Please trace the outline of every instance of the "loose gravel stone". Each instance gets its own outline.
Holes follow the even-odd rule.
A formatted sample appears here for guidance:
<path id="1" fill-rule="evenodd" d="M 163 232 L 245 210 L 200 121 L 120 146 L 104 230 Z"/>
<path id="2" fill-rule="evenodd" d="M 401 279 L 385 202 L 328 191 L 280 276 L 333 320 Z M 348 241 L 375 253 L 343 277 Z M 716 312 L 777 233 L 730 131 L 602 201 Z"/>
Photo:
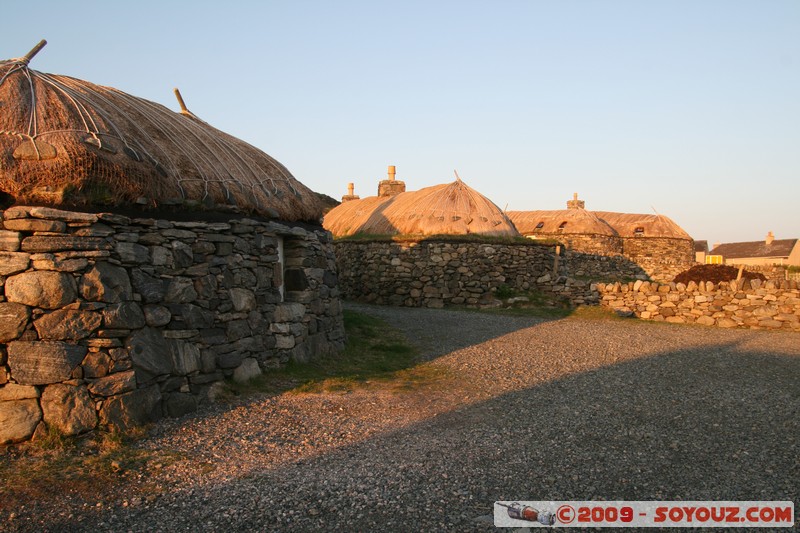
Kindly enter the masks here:
<path id="1" fill-rule="evenodd" d="M 162 420 L 139 446 L 149 449 L 175 451 L 180 460 L 164 465 L 152 465 L 138 476 L 124 476 L 108 502 L 32 502 L 29 508 L 0 511 L 0 529 L 20 531 L 493 531 L 492 508 L 495 500 L 793 500 L 800 495 L 800 334 L 647 323 L 634 320 L 593 320 L 573 318 L 552 321 L 455 311 L 350 305 L 356 310 L 382 318 L 404 332 L 429 364 L 447 369 L 444 379 L 402 393 L 383 386 L 359 388 L 349 393 L 263 395 L 213 406 L 189 418 Z"/>

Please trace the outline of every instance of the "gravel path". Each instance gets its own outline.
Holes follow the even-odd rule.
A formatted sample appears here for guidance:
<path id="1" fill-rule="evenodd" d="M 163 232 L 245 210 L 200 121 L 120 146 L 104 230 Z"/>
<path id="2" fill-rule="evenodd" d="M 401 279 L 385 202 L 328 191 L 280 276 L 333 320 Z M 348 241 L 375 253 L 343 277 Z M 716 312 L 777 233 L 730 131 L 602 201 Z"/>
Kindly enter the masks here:
<path id="1" fill-rule="evenodd" d="M 124 476 L 111 502 L 58 502 L 58 506 L 32 503 L 11 520 L 0 510 L 0 530 L 18 531 L 494 531 L 491 515 L 494 500 L 800 500 L 800 334 L 574 318 L 550 321 L 455 311 L 378 307 L 348 304 L 351 308 L 383 318 L 405 333 L 430 363 L 448 369 L 448 378 L 414 390 L 399 393 L 377 385 L 350 393 L 288 394 L 251 398 L 232 405 L 217 405 L 192 418 L 161 421 L 141 446 L 180 453 L 180 459 L 164 466 L 152 465 L 138 476 Z"/>

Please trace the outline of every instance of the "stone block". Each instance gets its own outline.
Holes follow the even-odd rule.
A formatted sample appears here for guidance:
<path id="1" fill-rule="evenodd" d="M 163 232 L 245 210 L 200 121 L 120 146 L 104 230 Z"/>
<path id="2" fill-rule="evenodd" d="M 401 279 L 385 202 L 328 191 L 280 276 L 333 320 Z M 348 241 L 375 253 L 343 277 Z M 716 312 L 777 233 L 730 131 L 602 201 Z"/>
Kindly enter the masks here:
<path id="1" fill-rule="evenodd" d="M 0 402 L 7 401 L 11 401 L 27 399 L 38 398 L 40 394 L 37 388 L 33 386 L 14 384 L 16 383 L 8 383 L 1 387 L 0 388 Z"/>
<path id="2" fill-rule="evenodd" d="M 6 220 L 3 224 L 6 230 L 16 231 L 39 232 L 47 232 L 62 233 L 66 231 L 66 225 L 63 221 L 39 219 L 22 218 L 20 219 Z"/>
<path id="3" fill-rule="evenodd" d="M 37 218 L 56 220 L 60 220 L 66 222 L 80 222 L 92 224 L 98 221 L 98 215 L 90 213 L 68 211 L 46 207 L 29 207 L 28 212 L 29 216 Z"/>
<path id="4" fill-rule="evenodd" d="M 172 373 L 183 376 L 199 371 L 201 367 L 201 358 L 199 348 L 193 343 L 175 339 L 171 339 L 168 343 L 172 361 Z"/>
<path id="5" fill-rule="evenodd" d="M 107 239 L 96 237 L 83 237 L 68 235 L 33 235 L 23 239 L 21 245 L 21 249 L 26 252 L 46 252 L 71 251 L 103 251 L 111 249 L 111 245 Z"/>
<path id="6" fill-rule="evenodd" d="M 57 341 L 39 341 L 35 342 L 21 341 L 15 341 L 8 344 L 8 365 L 11 371 L 11 376 L 17 383 L 25 385 L 42 385 L 60 382 L 70 379 L 73 369 L 79 365 L 87 353 L 88 348 Z"/>
<path id="7" fill-rule="evenodd" d="M 241 365 L 244 358 L 241 352 L 234 351 L 232 352 L 225 353 L 217 356 L 217 364 L 219 368 L 226 369 L 234 369 Z"/>
<path id="8" fill-rule="evenodd" d="M 109 305 L 103 309 L 102 314 L 103 324 L 105 328 L 118 329 L 138 329 L 144 327 L 146 323 L 145 316 L 140 306 L 136 302 L 130 301 L 123 302 Z"/>
<path id="9" fill-rule="evenodd" d="M 19 252 L 6 252 L 0 251 L 0 276 L 10 276 L 26 270 L 30 263 L 30 254 Z"/>
<path id="10" fill-rule="evenodd" d="M 42 417 L 42 413 L 37 399 L 24 399 L 13 401 L 0 401 L 0 444 L 14 443 L 28 440 L 33 434 Z"/>
<path id="11" fill-rule="evenodd" d="M 134 288 L 142 297 L 145 303 L 157 303 L 163 300 L 165 293 L 165 282 L 149 275 L 139 269 L 133 269 L 131 273 L 131 280 Z"/>
<path id="12" fill-rule="evenodd" d="M 98 262 L 81 277 L 80 291 L 85 300 L 112 303 L 133 300 L 133 292 L 130 279 L 127 272 L 124 268 L 113 265 L 107 262 Z"/>
<path id="13" fill-rule="evenodd" d="M 93 351 L 87 353 L 82 362 L 83 373 L 85 378 L 100 378 L 106 376 L 111 370 L 114 364 L 109 354 L 103 351 Z"/>
<path id="14" fill-rule="evenodd" d="M 137 426 L 156 421 L 161 418 L 161 407 L 160 403 L 162 398 L 158 385 L 151 386 L 108 398 L 104 401 L 100 410 L 100 420 L 103 425 L 113 427 L 125 431 Z"/>
<path id="15" fill-rule="evenodd" d="M 273 318 L 273 322 L 293 322 L 302 320 L 306 312 L 306 306 L 300 303 L 293 302 L 289 303 L 282 303 L 276 306 Z"/>
<path id="16" fill-rule="evenodd" d="M 701 316 L 697 318 L 696 323 L 701 325 L 708 326 L 713 326 L 716 324 L 716 320 L 713 318 L 709 316 Z"/>
<path id="17" fill-rule="evenodd" d="M 236 312 L 248 312 L 254 310 L 257 304 L 255 295 L 251 290 L 240 288 L 234 288 L 229 290 L 229 296 Z"/>
<path id="18" fill-rule="evenodd" d="M 45 254 L 36 254 L 31 258 L 33 262 L 33 268 L 37 270 L 50 270 L 64 272 L 76 272 L 84 270 L 88 265 L 88 259 L 84 258 L 65 258 L 59 257 L 61 254 L 56 255 L 47 253 Z"/>
<path id="19" fill-rule="evenodd" d="M 5 283 L 5 294 L 8 301 L 20 303 L 33 307 L 38 307 L 46 309 L 54 309 L 62 307 L 74 301 L 77 295 L 75 280 L 71 275 L 62 272 L 44 271 L 36 271 L 32 272 L 25 272 L 8 278 Z"/>
<path id="20" fill-rule="evenodd" d="M 240 366 L 236 368 L 233 373 L 233 380 L 238 383 L 243 383 L 251 380 L 263 374 L 255 358 L 245 358 Z"/>
<path id="21" fill-rule="evenodd" d="M 117 242 L 115 248 L 116 252 L 123 263 L 132 263 L 137 264 L 148 263 L 150 260 L 150 256 L 148 248 L 139 244 L 131 242 Z"/>
<path id="22" fill-rule="evenodd" d="M 97 312 L 66 309 L 60 309 L 43 315 L 33 322 L 41 340 L 54 340 L 77 341 L 88 337 L 101 326 L 102 318 L 101 314 Z"/>
<path id="23" fill-rule="evenodd" d="M 30 317 L 30 308 L 25 305 L 17 303 L 0 302 L 0 343 L 5 343 L 19 338 L 25 329 Z"/>
<path id="24" fill-rule="evenodd" d="M 153 327 L 161 327 L 167 325 L 173 316 L 168 308 L 160 305 L 150 304 L 144 305 L 144 314 L 146 325 Z"/>
<path id="25" fill-rule="evenodd" d="M 136 371 L 137 380 L 140 384 L 145 383 L 158 376 L 169 374 L 172 369 L 172 357 L 167 343 L 159 331 L 152 328 L 146 327 L 132 334 L 126 344 L 127 348 Z"/>
<path id="26" fill-rule="evenodd" d="M 21 246 L 22 237 L 20 233 L 12 231 L 0 230 L 0 251 L 15 252 L 19 250 Z"/>
<path id="27" fill-rule="evenodd" d="M 59 383 L 47 386 L 44 390 L 40 400 L 44 421 L 50 426 L 55 427 L 62 433 L 68 435 L 76 435 L 94 429 L 97 424 L 97 416 L 93 402 L 85 386 L 76 386 Z"/>
<path id="28" fill-rule="evenodd" d="M 164 297 L 164 301 L 168 303 L 190 303 L 197 299 L 197 292 L 195 291 L 193 282 L 190 278 L 180 277 L 174 277 L 168 284 Z"/>

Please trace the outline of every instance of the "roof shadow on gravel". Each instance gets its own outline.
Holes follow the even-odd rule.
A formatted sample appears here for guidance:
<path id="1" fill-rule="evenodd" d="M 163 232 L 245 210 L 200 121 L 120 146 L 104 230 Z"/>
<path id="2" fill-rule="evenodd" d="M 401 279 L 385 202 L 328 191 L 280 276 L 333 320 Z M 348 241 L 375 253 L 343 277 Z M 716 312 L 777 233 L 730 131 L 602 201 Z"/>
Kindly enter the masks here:
<path id="1" fill-rule="evenodd" d="M 488 518 L 495 500 L 799 500 L 800 488 L 800 358 L 783 354 L 746 351 L 732 343 L 657 354 L 562 377 L 441 414 L 421 422 L 313 457 L 260 472 L 214 489 L 174 495 L 182 514 L 179 523 L 198 525 L 200 529 L 307 531 L 346 528 L 352 531 L 496 531 Z M 108 525 L 118 528 L 155 523 L 144 509 L 125 511 L 128 522 Z"/>
<path id="2" fill-rule="evenodd" d="M 514 316 L 483 313 L 460 309 L 437 309 L 402 307 L 391 307 L 346 301 L 344 305 L 349 309 L 382 319 L 391 326 L 401 331 L 412 345 L 419 350 L 424 360 L 431 360 L 463 348 L 480 344 L 489 340 L 552 320 L 560 320 L 560 317 L 551 319 L 526 316 Z M 455 323 L 458 329 L 453 331 Z"/>

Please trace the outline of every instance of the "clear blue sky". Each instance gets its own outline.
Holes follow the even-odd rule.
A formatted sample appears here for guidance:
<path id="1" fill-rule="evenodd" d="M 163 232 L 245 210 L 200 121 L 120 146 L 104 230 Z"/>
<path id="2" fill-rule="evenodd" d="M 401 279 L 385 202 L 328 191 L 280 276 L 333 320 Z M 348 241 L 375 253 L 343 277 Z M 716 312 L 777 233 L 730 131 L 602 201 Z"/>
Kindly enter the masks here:
<path id="1" fill-rule="evenodd" d="M 246 140 L 278 159 L 311 189 L 339 198 L 351 180 L 362 197 L 374 194 L 390 163 L 411 189 L 452 181 L 454 168 L 465 182 L 505 209 L 561 209 L 575 191 L 593 210 L 666 214 L 697 239 L 724 242 L 759 240 L 771 229 L 778 238 L 800 238 L 800 0 L 547 1 L 473 0 L 333 1 L 60 1 L 42 0 L 4 5 L 0 57 L 20 57 L 43 37 L 50 43 L 30 64 L 35 70 L 68 75 L 109 86 L 179 109 L 171 90 L 179 86 L 190 110 L 218 128 Z"/>

